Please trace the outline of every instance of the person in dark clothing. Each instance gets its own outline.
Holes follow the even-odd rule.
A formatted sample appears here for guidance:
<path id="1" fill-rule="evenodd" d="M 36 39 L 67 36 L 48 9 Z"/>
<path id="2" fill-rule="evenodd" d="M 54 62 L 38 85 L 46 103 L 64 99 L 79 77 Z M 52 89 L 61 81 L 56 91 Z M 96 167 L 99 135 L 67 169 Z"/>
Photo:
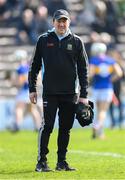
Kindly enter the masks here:
<path id="1" fill-rule="evenodd" d="M 52 1 L 48 0 L 45 0 L 43 1 L 48 10 L 48 12 L 49 16 L 53 16 L 53 15 L 56 10 L 61 8 L 62 9 L 68 10 L 67 9 L 67 7 L 65 2 L 63 1 L 65 0 L 50 0 Z"/>
<path id="2" fill-rule="evenodd" d="M 34 14 L 32 10 L 30 9 L 25 9 L 23 13 L 18 24 L 17 40 L 17 44 L 28 44 L 28 43 L 32 44 L 36 44 L 37 38 L 36 23 L 34 18 Z"/>
<path id="3" fill-rule="evenodd" d="M 38 172 L 46 172 L 51 171 L 47 163 L 47 155 L 49 151 L 48 146 L 50 135 L 52 132 L 54 125 L 56 113 L 58 108 L 59 123 L 59 127 L 57 145 L 58 145 L 56 170 L 62 170 L 71 171 L 76 169 L 70 167 L 66 161 L 66 155 L 70 137 L 70 131 L 73 125 L 75 113 L 75 105 L 78 101 L 88 105 L 88 100 L 87 96 L 88 92 L 88 60 L 84 46 L 81 41 L 79 37 L 71 32 L 69 28 L 70 24 L 70 18 L 69 13 L 65 10 L 61 9 L 54 12 L 53 23 L 54 28 L 46 33 L 40 36 L 37 43 L 34 54 L 31 64 L 28 77 L 29 83 L 29 96 L 31 103 L 37 103 L 37 99 L 36 86 L 37 76 L 42 66 L 44 66 L 43 81 L 43 106 L 44 116 L 41 127 L 39 131 L 39 137 L 38 162 L 35 170 Z M 80 84 L 80 88 L 79 97 L 78 96 L 78 87 Z M 79 83 L 77 82 L 79 78 Z"/>
<path id="4" fill-rule="evenodd" d="M 118 103 L 117 101 L 117 107 L 115 104 L 114 106 L 115 102 L 113 102 L 110 104 L 110 108 L 111 124 L 111 128 L 113 128 L 118 125 L 119 128 L 122 128 L 124 118 L 123 117 L 123 106 L 121 98 L 120 94 L 121 96 L 121 88 L 122 78 L 118 80 L 113 83 L 114 94 L 117 99 Z M 114 111 L 117 111 L 118 109 L 118 117 L 116 118 Z M 115 105 L 116 107 L 116 108 L 114 107 Z"/>
<path id="5" fill-rule="evenodd" d="M 52 27 L 50 26 L 49 22 L 48 17 L 48 11 L 46 6 L 41 5 L 41 6 L 38 7 L 37 10 L 35 18 L 36 24 L 36 28 L 38 35 L 39 35 L 45 32 Z"/>
<path id="6" fill-rule="evenodd" d="M 124 79 L 125 75 L 125 71 L 124 66 L 125 68 L 125 63 L 120 53 L 117 49 L 109 49 L 108 54 L 115 59 L 118 64 L 119 64 L 121 68 L 123 73 L 121 78 L 120 78 L 113 82 L 114 97 L 112 103 L 111 101 L 109 112 L 110 112 L 111 122 L 111 128 L 115 128 L 117 126 L 121 129 L 122 129 L 124 118 L 123 104 L 122 95 L 122 83 Z M 115 113 L 115 112 L 117 111 L 118 112 L 117 117 Z"/>
<path id="7" fill-rule="evenodd" d="M 92 22 L 91 26 L 92 30 L 97 32 L 99 33 L 106 32 L 113 36 L 116 41 L 117 39 L 117 28 L 119 24 L 118 15 L 115 7 L 113 1 L 107 0 L 103 1 L 98 1 L 96 2 L 95 0 L 95 18 L 94 22 Z"/>

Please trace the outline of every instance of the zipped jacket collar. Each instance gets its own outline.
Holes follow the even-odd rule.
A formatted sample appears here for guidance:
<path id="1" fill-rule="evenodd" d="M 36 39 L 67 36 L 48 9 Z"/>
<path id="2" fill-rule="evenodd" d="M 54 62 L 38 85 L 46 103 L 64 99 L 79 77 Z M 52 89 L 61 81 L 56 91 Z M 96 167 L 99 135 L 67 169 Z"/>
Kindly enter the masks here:
<path id="1" fill-rule="evenodd" d="M 57 34 L 56 35 L 55 28 L 50 29 L 52 30 L 48 30 L 48 33 L 51 34 L 55 34 L 58 38 L 60 40 L 65 38 L 70 35 L 72 35 L 72 33 L 70 29 L 68 29 L 64 36 L 63 35 L 61 39 Z"/>

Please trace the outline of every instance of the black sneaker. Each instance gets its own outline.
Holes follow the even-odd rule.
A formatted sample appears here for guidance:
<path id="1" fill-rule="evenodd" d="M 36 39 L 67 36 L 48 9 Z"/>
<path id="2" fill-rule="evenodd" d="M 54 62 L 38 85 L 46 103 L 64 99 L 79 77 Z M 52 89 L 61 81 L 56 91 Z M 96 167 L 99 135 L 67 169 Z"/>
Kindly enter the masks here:
<path id="1" fill-rule="evenodd" d="M 56 168 L 55 169 L 59 171 L 65 170 L 66 171 L 75 171 L 77 169 L 70 167 L 69 167 L 68 163 L 65 161 L 61 161 L 63 162 L 58 162 Z"/>
<path id="2" fill-rule="evenodd" d="M 48 172 L 53 171 L 48 167 L 47 162 L 38 162 L 36 166 L 36 167 L 35 171 L 40 172 Z"/>

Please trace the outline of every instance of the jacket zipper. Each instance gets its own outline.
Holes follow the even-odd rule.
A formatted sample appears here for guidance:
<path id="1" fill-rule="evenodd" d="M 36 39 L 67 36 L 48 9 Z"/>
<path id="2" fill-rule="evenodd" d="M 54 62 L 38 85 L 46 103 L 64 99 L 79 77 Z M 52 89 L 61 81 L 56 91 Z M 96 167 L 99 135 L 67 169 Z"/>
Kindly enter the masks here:
<path id="1" fill-rule="evenodd" d="M 61 41 L 59 39 L 59 48 L 61 48 Z"/>

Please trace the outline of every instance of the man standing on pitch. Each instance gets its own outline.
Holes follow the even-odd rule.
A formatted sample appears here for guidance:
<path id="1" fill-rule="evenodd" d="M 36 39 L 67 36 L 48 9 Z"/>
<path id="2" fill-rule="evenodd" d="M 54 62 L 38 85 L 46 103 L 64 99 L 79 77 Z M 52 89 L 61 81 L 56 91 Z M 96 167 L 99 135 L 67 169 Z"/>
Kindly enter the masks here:
<path id="1" fill-rule="evenodd" d="M 56 113 L 58 108 L 59 126 L 57 144 L 58 145 L 57 156 L 57 161 L 56 170 L 60 171 L 63 170 L 70 171 L 75 170 L 75 168 L 71 168 L 66 161 L 66 157 L 67 149 L 69 142 L 70 134 L 70 130 L 73 125 L 75 113 L 75 106 L 76 102 L 88 103 L 87 95 L 88 81 L 88 61 L 86 53 L 84 47 L 80 38 L 71 32 L 69 28 L 70 24 L 70 18 L 69 14 L 66 10 L 60 9 L 55 12 L 53 18 L 53 24 L 54 28 L 46 33 L 41 35 L 38 40 L 33 57 L 30 67 L 28 79 L 29 81 L 29 95 L 31 103 L 37 103 L 37 95 L 36 88 L 37 76 L 42 66 L 44 66 L 43 81 L 43 102 L 44 116 L 42 125 L 39 131 L 38 157 L 38 162 L 35 170 L 38 172 L 46 172 L 51 171 L 47 163 L 48 146 L 50 135 L 52 132 L 54 125 Z M 79 98 L 78 96 L 79 85 L 80 85 L 80 89 Z"/>

